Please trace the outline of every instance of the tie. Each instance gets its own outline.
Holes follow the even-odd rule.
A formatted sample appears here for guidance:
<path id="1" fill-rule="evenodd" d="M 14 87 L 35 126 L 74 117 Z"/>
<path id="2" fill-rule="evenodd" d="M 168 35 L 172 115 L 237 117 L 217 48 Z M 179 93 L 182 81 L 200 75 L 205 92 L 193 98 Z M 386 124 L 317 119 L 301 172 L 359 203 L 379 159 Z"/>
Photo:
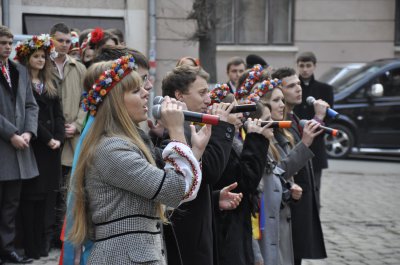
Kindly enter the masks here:
<path id="1" fill-rule="evenodd" d="M 11 81 L 8 69 L 7 70 L 8 66 L 7 68 L 8 65 L 6 64 L 5 66 L 4 63 L 1 63 L 1 67 L 2 73 L 4 76 L 9 85 L 10 89 L 12 86 Z"/>

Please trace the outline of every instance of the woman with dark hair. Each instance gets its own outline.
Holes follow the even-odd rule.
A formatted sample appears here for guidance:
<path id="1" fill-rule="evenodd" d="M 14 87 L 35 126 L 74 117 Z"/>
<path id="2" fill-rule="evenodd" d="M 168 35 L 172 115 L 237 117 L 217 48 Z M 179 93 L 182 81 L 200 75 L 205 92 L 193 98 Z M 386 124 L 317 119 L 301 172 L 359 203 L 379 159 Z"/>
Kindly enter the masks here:
<path id="1" fill-rule="evenodd" d="M 23 182 L 21 194 L 21 208 L 24 236 L 24 244 L 25 254 L 31 258 L 38 259 L 42 256 L 47 256 L 49 251 L 51 236 L 51 227 L 55 222 L 56 191 L 59 187 L 59 183 L 61 175 L 61 153 L 60 148 L 64 140 L 64 119 L 55 85 L 51 80 L 51 67 L 50 54 L 55 53 L 51 38 L 47 35 L 34 36 L 17 45 L 15 59 L 27 67 L 34 96 L 39 107 L 38 129 L 37 138 L 31 141 L 39 171 L 39 177 L 29 180 Z"/>
<path id="2" fill-rule="evenodd" d="M 111 33 L 107 31 L 103 31 L 103 28 L 96 28 L 87 35 L 87 39 L 83 42 L 81 46 L 82 54 L 82 62 L 88 69 L 92 63 L 92 61 L 97 55 L 97 54 L 104 45 L 113 46 L 119 45 L 118 38 Z"/>

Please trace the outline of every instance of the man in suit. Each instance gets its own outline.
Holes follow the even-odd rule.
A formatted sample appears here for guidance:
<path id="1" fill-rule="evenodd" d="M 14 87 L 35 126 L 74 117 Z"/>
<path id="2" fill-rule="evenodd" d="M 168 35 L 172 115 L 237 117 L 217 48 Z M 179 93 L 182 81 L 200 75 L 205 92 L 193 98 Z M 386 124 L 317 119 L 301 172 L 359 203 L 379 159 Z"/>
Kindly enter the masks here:
<path id="1" fill-rule="evenodd" d="M 245 63 L 243 59 L 239 57 L 231 57 L 227 64 L 227 75 L 229 79 L 227 82 L 227 84 L 230 89 L 230 93 L 235 93 L 237 88 L 240 84 L 238 84 L 239 79 L 242 74 L 244 73 L 245 69 Z"/>
<path id="2" fill-rule="evenodd" d="M 167 230 L 166 240 L 167 248 L 168 264 L 181 264 L 180 259 L 182 260 L 183 265 L 214 265 L 218 264 L 218 258 L 213 208 L 217 207 L 220 193 L 213 193 L 212 190 L 213 185 L 218 182 L 228 162 L 235 130 L 233 125 L 227 122 L 230 108 L 223 104 L 215 104 L 210 114 L 220 115 L 220 121 L 218 125 L 213 127 L 210 139 L 202 158 L 202 167 L 203 179 L 196 199 L 181 205 L 174 211 L 170 219 L 172 224 L 173 232 Z M 207 81 L 209 76 L 202 68 L 183 65 L 176 68 L 165 77 L 162 82 L 162 88 L 163 96 L 169 96 L 185 103 L 189 111 L 200 112 L 205 113 L 211 101 L 208 91 L 208 85 Z M 191 144 L 189 122 L 186 122 L 184 127 L 187 143 Z M 173 236 L 177 238 L 178 246 L 174 244 Z"/>
<path id="3" fill-rule="evenodd" d="M 301 119 L 317 119 L 320 123 L 324 123 L 326 119 L 321 119 L 316 114 L 313 106 L 308 105 L 306 101 L 307 97 L 312 96 L 316 99 L 321 99 L 326 102 L 332 107 L 334 98 L 332 86 L 315 80 L 314 74 L 316 67 L 316 56 L 311 52 L 304 52 L 297 57 L 297 69 L 301 83 L 302 91 L 302 103 L 294 107 L 294 113 Z M 320 193 L 322 170 L 328 168 L 327 156 L 325 146 L 324 135 L 319 135 L 314 141 L 310 148 L 315 155 L 313 159 L 313 165 L 318 201 L 320 201 Z"/>
<path id="4" fill-rule="evenodd" d="M 55 49 L 58 55 L 56 58 L 52 58 L 53 62 L 52 80 L 57 85 L 58 93 L 61 103 L 65 120 L 65 141 L 63 147 L 61 159 L 62 169 L 62 176 L 61 185 L 64 189 L 57 193 L 57 209 L 61 209 L 56 215 L 56 226 L 53 236 L 52 231 L 53 224 L 50 221 L 45 228 L 47 240 L 51 242 L 52 236 L 56 247 L 61 247 L 61 242 L 58 235 L 61 233 L 61 225 L 64 215 L 64 211 L 65 205 L 64 200 L 66 187 L 68 183 L 71 172 L 73 157 L 76 145 L 77 145 L 86 114 L 81 107 L 81 97 L 83 90 L 83 81 L 86 71 L 85 66 L 67 54 L 71 45 L 71 36 L 69 27 L 63 23 L 59 23 L 52 26 L 50 34 L 54 42 Z"/>
<path id="5" fill-rule="evenodd" d="M 311 159 L 304 168 L 298 171 L 294 178 L 295 183 L 299 185 L 303 190 L 302 199 L 298 202 L 290 205 L 291 209 L 292 225 L 293 247 L 295 261 L 295 265 L 300 265 L 303 259 L 322 259 L 327 257 L 324 242 L 322 229 L 319 216 L 319 203 L 317 195 L 313 169 Z M 282 82 L 282 90 L 285 100 L 285 105 L 288 116 L 292 121 L 292 126 L 290 130 L 295 140 L 295 144 L 302 140 L 302 129 L 299 123 L 299 118 L 293 112 L 294 107 L 302 103 L 302 89 L 300 85 L 300 81 L 294 69 L 290 68 L 279 68 L 272 74 L 272 78 L 279 78 Z M 319 119 L 323 120 L 325 115 L 328 104 L 321 100 L 317 100 L 314 106 L 315 112 Z"/>
<path id="6" fill-rule="evenodd" d="M 9 60 L 9 56 L 11 52 L 13 40 L 13 35 L 9 29 L 4 26 L 0 26 L 0 66 L 1 70 L 0 77 L 0 217 L 0 239 L 1 255 L 4 260 L 16 263 L 30 263 L 34 260 L 24 258 L 17 253 L 14 246 L 15 230 L 15 218 L 20 200 L 21 185 L 23 180 L 34 178 L 39 174 L 32 148 L 30 146 L 30 141 L 32 137 L 36 137 L 38 122 L 38 107 L 33 95 L 26 68 Z"/>

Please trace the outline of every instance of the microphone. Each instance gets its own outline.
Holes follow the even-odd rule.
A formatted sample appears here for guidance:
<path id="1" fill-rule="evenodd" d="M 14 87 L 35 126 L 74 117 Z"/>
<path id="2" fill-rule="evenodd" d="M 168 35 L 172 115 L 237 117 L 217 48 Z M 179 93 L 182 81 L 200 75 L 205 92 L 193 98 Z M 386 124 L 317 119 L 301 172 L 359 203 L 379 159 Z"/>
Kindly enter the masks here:
<path id="1" fill-rule="evenodd" d="M 158 105 L 162 103 L 164 99 L 162 96 L 158 96 L 154 97 L 153 101 L 153 105 Z"/>
<path id="2" fill-rule="evenodd" d="M 338 136 L 340 133 L 340 131 L 336 129 L 331 128 L 320 125 L 319 128 L 324 130 L 325 133 L 330 135 L 334 137 Z M 305 120 L 303 119 L 299 121 L 299 124 L 303 129 L 305 125 L 308 120 Z"/>
<path id="3" fill-rule="evenodd" d="M 255 104 L 245 104 L 241 105 L 237 105 L 233 107 L 230 113 L 238 113 L 249 112 L 253 112 L 257 110 L 257 105 Z"/>
<path id="4" fill-rule="evenodd" d="M 219 116 L 206 114 L 195 112 L 190 111 L 182 110 L 184 117 L 185 120 L 188 121 L 203 123 L 208 124 L 217 125 L 219 122 Z M 162 105 L 158 104 L 152 107 L 152 114 L 155 119 L 161 119 L 161 106 Z"/>
<path id="5" fill-rule="evenodd" d="M 261 127 L 263 127 L 269 124 L 271 124 L 269 128 L 290 128 L 292 124 L 292 121 L 261 121 Z M 249 121 L 246 121 L 243 126 L 247 131 L 248 122 Z"/>
<path id="6" fill-rule="evenodd" d="M 257 105 L 255 104 L 245 104 L 241 105 L 237 105 L 233 107 L 230 113 L 238 113 L 249 112 L 253 112 L 257 110 Z M 158 105 L 162 103 L 164 99 L 162 96 L 155 96 L 153 100 L 153 105 Z"/>
<path id="7" fill-rule="evenodd" d="M 339 116 L 339 113 L 334 110 L 330 108 L 327 108 L 326 114 L 331 118 L 335 119 L 336 118 Z M 306 101 L 309 106 L 313 106 L 313 105 L 316 100 L 314 97 L 310 96 L 308 97 L 307 97 Z"/>

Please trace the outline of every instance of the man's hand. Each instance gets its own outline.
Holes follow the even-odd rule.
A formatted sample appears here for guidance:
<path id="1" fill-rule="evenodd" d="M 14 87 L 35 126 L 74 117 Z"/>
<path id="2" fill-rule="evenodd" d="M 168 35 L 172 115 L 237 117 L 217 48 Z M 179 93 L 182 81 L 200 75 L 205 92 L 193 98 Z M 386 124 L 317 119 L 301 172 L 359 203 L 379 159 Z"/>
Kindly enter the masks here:
<path id="1" fill-rule="evenodd" d="M 315 116 L 316 117 L 320 120 L 323 121 L 326 115 L 327 108 L 329 108 L 329 104 L 326 102 L 320 99 L 316 100 L 315 100 L 313 104 L 314 108 Z"/>
<path id="2" fill-rule="evenodd" d="M 76 127 L 72 124 L 70 124 L 66 123 L 65 126 L 65 137 L 68 138 L 73 138 L 75 135 L 77 131 Z"/>
<path id="3" fill-rule="evenodd" d="M 240 203 L 242 199 L 243 195 L 242 193 L 231 193 L 230 191 L 236 188 L 238 184 L 236 182 L 232 184 L 223 188 L 220 192 L 219 205 L 220 210 L 232 210 L 236 208 Z"/>
<path id="4" fill-rule="evenodd" d="M 291 190 L 291 195 L 294 201 L 295 199 L 296 201 L 300 199 L 302 195 L 302 191 L 303 191 L 301 187 L 299 185 L 295 184 L 293 184 L 290 190 Z"/>
<path id="5" fill-rule="evenodd" d="M 157 137 L 161 138 L 163 135 L 165 129 L 161 122 L 162 121 L 157 121 L 156 125 L 155 126 L 152 120 L 147 120 L 147 122 L 149 129 L 149 133 Z"/>
<path id="6" fill-rule="evenodd" d="M 54 150 L 60 147 L 61 146 L 61 142 L 57 140 L 53 139 L 52 139 L 48 142 L 48 146 L 53 150 Z"/>
<path id="7" fill-rule="evenodd" d="M 209 110 L 209 114 L 216 115 L 218 115 L 219 116 L 221 121 L 229 122 L 228 121 L 228 116 L 229 116 L 232 109 L 235 104 L 225 103 L 214 103 L 212 106 L 210 112 Z"/>
<path id="8" fill-rule="evenodd" d="M 11 143 L 15 149 L 20 150 L 22 150 L 29 147 L 29 145 L 22 136 L 15 134 L 10 138 Z"/>
<path id="9" fill-rule="evenodd" d="M 25 141 L 29 146 L 29 143 L 32 137 L 32 133 L 30 132 L 24 132 L 21 136 Z"/>

